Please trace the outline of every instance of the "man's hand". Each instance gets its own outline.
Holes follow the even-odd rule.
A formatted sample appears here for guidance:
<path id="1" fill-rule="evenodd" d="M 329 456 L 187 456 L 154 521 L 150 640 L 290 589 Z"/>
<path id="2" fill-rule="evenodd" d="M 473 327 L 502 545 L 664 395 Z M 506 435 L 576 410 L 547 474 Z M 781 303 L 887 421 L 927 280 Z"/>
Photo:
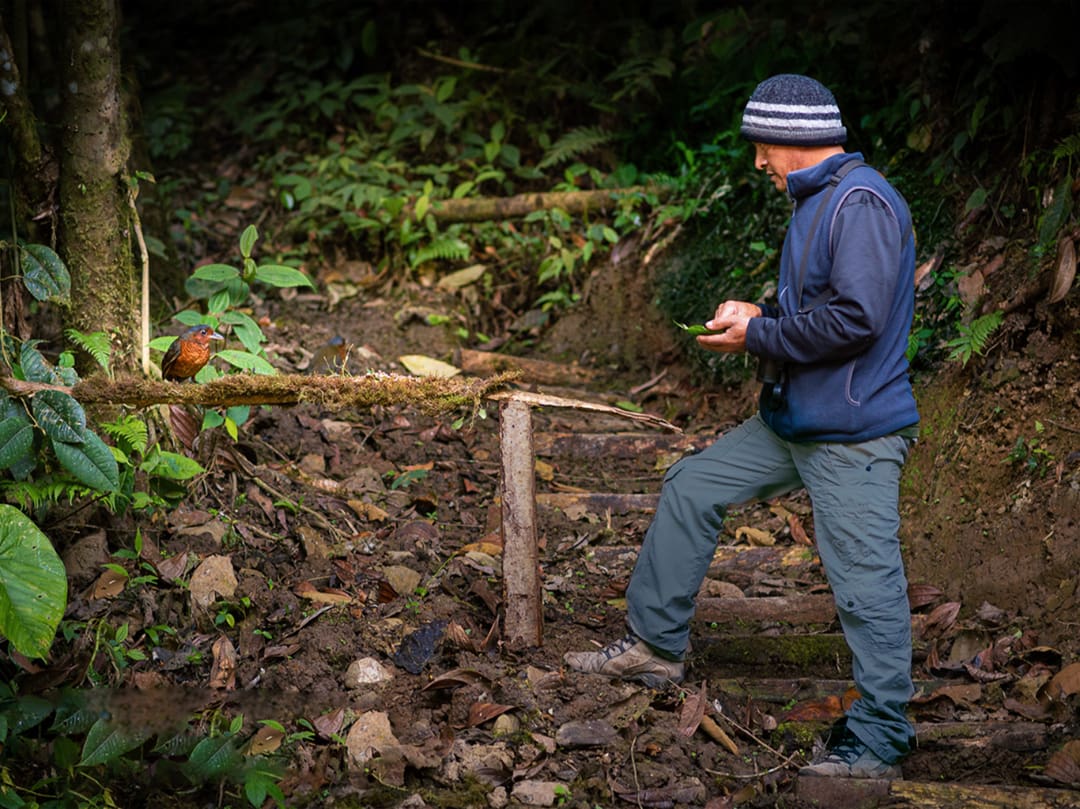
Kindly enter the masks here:
<path id="1" fill-rule="evenodd" d="M 749 320 L 762 314 L 760 307 L 752 303 L 728 300 L 721 304 L 717 309 L 713 319 L 703 324 L 709 329 L 721 333 L 701 335 L 696 338 L 699 345 L 704 349 L 720 353 L 740 353 L 746 351 L 746 331 Z"/>

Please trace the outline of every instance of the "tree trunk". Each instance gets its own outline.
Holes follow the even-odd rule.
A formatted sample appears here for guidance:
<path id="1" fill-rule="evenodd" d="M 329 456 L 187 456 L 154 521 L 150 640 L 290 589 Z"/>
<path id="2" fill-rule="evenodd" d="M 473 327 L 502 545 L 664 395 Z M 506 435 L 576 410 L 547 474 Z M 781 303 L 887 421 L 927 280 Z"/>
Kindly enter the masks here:
<path id="1" fill-rule="evenodd" d="M 129 150 L 120 92 L 119 13 L 116 0 L 73 0 L 64 6 L 65 47 L 67 51 L 60 187 L 60 252 L 72 277 L 72 308 L 67 314 L 65 325 L 83 332 L 106 331 L 113 343 L 113 368 L 134 371 L 138 366 L 137 338 L 139 317 L 136 276 L 132 253 L 130 203 L 125 171 Z"/>

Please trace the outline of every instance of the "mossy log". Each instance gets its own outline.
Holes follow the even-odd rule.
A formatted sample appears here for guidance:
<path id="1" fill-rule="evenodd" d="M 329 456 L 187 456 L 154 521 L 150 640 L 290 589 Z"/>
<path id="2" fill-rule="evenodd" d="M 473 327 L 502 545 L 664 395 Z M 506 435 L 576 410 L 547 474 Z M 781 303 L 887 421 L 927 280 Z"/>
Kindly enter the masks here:
<path id="1" fill-rule="evenodd" d="M 1033 787 L 960 784 L 898 780 L 856 779 L 800 777 L 797 786 L 797 794 L 800 801 L 833 809 L 873 809 L 878 806 L 893 809 L 938 809 L 942 807 L 954 807 L 958 809 L 1061 809 L 1078 806 L 1076 791 Z"/>
<path id="2" fill-rule="evenodd" d="M 186 404 L 217 407 L 248 405 L 295 405 L 309 402 L 333 411 L 353 407 L 406 404 L 428 413 L 450 412 L 463 408 L 478 408 L 482 400 L 504 387 L 518 375 L 511 372 L 487 378 L 421 377 L 376 373 L 359 376 L 273 375 L 233 374 L 201 384 L 170 382 L 131 378 L 111 380 L 103 376 L 91 377 L 69 388 L 26 382 L 9 377 L 0 377 L 0 386 L 14 396 L 29 396 L 43 389 L 58 389 L 89 405 L 125 405 L 138 408 L 159 404 Z"/>
<path id="3" fill-rule="evenodd" d="M 588 212 L 614 209 L 619 197 L 637 196 L 642 197 L 647 193 L 662 197 L 666 195 L 666 190 L 661 186 L 649 187 L 636 186 L 623 189 L 608 189 L 555 192 L 526 193 L 507 197 L 474 197 L 433 201 L 428 212 L 440 223 L 499 221 L 523 217 L 535 211 L 558 208 L 572 215 L 580 215 Z"/>

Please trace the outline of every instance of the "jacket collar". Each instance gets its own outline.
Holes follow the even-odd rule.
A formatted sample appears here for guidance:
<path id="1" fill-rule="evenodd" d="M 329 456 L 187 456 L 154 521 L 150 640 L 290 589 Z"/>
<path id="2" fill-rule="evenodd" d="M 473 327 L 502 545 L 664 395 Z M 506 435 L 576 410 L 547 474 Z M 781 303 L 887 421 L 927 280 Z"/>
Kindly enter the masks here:
<path id="1" fill-rule="evenodd" d="M 852 159 L 862 159 L 862 154 L 857 152 L 833 155 L 814 165 L 806 168 L 790 172 L 786 177 L 788 195 L 795 201 L 801 200 L 818 192 L 826 186 L 833 175 L 844 163 Z"/>

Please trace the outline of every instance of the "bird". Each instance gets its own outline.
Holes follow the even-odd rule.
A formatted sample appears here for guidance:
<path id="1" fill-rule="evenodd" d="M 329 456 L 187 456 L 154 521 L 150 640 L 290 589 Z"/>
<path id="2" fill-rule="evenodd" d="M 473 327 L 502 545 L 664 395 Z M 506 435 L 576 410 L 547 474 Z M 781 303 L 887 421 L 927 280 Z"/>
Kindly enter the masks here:
<path id="1" fill-rule="evenodd" d="M 206 364 L 210 357 L 210 341 L 215 340 L 224 340 L 225 338 L 208 325 L 197 325 L 190 328 L 172 342 L 166 350 L 161 362 L 162 378 L 168 381 L 180 381 L 194 377 Z"/>
<path id="2" fill-rule="evenodd" d="M 341 335 L 335 335 L 315 353 L 307 367 L 307 373 L 312 374 L 340 374 L 344 370 L 347 357 L 351 347 Z"/>

